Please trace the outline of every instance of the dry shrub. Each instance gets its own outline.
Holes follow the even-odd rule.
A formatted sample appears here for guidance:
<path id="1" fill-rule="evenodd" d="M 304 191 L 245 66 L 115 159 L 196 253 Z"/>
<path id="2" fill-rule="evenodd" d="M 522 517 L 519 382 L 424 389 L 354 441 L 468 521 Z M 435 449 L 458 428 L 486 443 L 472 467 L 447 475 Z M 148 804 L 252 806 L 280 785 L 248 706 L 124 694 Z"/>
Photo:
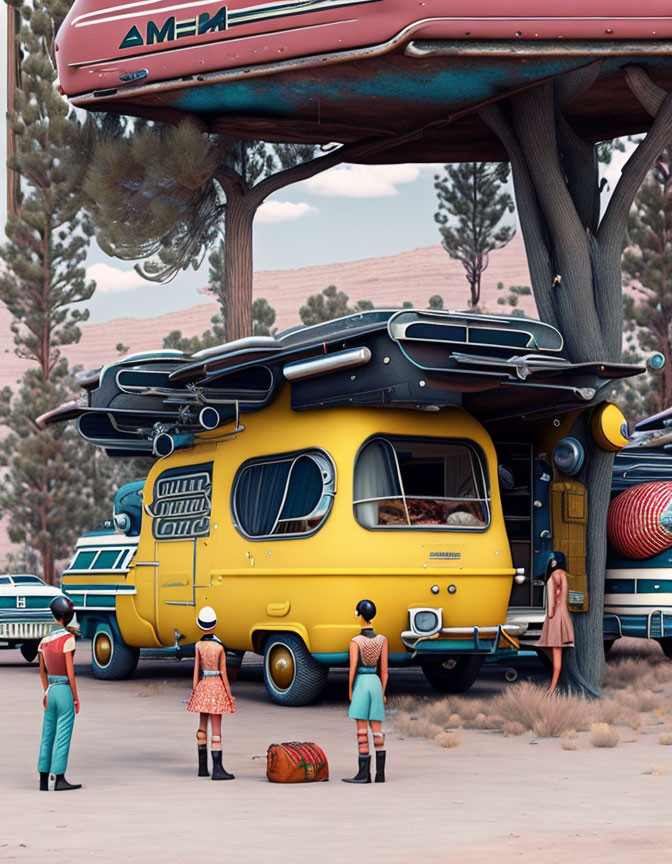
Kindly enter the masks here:
<path id="1" fill-rule="evenodd" d="M 658 681 L 656 666 L 660 664 L 655 656 L 645 658 L 639 657 L 627 657 L 607 666 L 604 683 L 606 688 L 623 689 L 636 683 L 639 690 L 651 690 Z"/>
<path id="2" fill-rule="evenodd" d="M 672 733 L 663 733 L 660 737 L 658 743 L 661 745 L 672 745 Z"/>
<path id="3" fill-rule="evenodd" d="M 635 730 L 641 728 L 642 722 L 639 712 L 634 705 L 629 693 L 625 691 L 618 691 L 613 695 L 593 703 L 595 721 L 613 725 L 628 726 Z"/>
<path id="4" fill-rule="evenodd" d="M 400 712 L 394 719 L 394 723 L 398 730 L 408 737 L 413 737 L 434 738 L 443 732 L 442 728 L 428 720 L 427 718 L 418 714 L 410 714 L 407 712 Z"/>
<path id="5" fill-rule="evenodd" d="M 454 748 L 460 745 L 461 741 L 459 730 L 455 730 L 450 732 L 440 732 L 435 738 L 436 743 L 443 748 Z"/>
<path id="6" fill-rule="evenodd" d="M 576 733 L 574 730 L 570 730 L 563 735 L 561 739 L 561 747 L 563 750 L 574 751 L 578 750 L 578 744 L 576 738 Z"/>
<path id="7" fill-rule="evenodd" d="M 593 723 L 591 726 L 591 734 L 590 739 L 592 746 L 600 748 L 611 748 L 616 746 L 619 741 L 619 736 L 617 731 L 607 723 Z"/>
<path id="8" fill-rule="evenodd" d="M 419 700 L 415 697 L 408 695 L 396 695 L 388 699 L 387 709 L 394 713 L 395 712 L 418 712 L 420 709 Z"/>
<path id="9" fill-rule="evenodd" d="M 664 700 L 660 692 L 653 692 L 649 690 L 633 690 L 632 693 L 634 704 L 638 711 L 648 713 L 660 708 Z"/>
<path id="10" fill-rule="evenodd" d="M 463 725 L 467 728 L 496 728 L 496 725 L 486 719 L 490 704 L 488 700 L 477 698 L 462 698 L 455 696 L 450 696 L 438 700 L 427 702 L 421 705 L 416 702 L 414 706 L 415 712 L 420 713 L 430 721 L 444 728 L 452 728 Z"/>
<path id="11" fill-rule="evenodd" d="M 548 696 L 545 689 L 528 682 L 523 682 L 508 688 L 492 700 L 492 713 L 501 718 L 501 724 L 516 722 L 540 736 L 557 736 L 570 730 L 587 727 L 592 717 L 592 704 L 583 698 L 562 694 L 554 694 Z"/>
<path id="12" fill-rule="evenodd" d="M 523 724 L 517 721 L 508 721 L 503 723 L 501 727 L 502 731 L 506 737 L 523 735 L 527 730 Z"/>

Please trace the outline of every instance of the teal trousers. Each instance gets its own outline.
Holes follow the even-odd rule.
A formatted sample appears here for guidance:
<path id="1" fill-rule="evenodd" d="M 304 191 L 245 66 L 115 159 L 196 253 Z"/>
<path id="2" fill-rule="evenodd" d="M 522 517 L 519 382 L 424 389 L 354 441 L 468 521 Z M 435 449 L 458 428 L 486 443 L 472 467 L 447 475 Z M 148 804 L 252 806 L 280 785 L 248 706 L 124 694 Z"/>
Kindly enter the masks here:
<path id="1" fill-rule="evenodd" d="M 75 717 L 74 702 L 72 691 L 65 676 L 50 676 L 50 685 L 47 692 L 47 705 L 44 717 L 41 743 L 38 762 L 38 771 L 44 773 L 65 774 L 66 769 Z"/>

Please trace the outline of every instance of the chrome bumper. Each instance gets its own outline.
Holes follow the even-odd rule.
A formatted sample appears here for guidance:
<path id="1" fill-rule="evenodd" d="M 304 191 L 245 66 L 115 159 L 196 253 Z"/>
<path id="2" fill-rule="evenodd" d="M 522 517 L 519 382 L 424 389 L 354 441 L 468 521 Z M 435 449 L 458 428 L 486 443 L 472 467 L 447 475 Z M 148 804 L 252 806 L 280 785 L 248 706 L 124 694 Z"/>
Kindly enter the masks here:
<path id="1" fill-rule="evenodd" d="M 481 639 L 492 640 L 498 645 L 502 639 L 511 647 L 518 647 L 514 640 L 526 632 L 526 625 L 517 623 L 503 625 L 464 627 L 445 627 L 433 634 L 428 636 L 421 635 L 409 630 L 401 632 L 401 639 L 404 645 L 414 652 L 420 643 L 464 638 L 465 650 L 483 650 L 479 643 Z"/>
<path id="2" fill-rule="evenodd" d="M 44 622 L 28 621 L 21 622 L 0 622 L 0 640 L 39 640 L 50 634 L 52 631 L 60 626 L 57 622 L 53 621 Z"/>

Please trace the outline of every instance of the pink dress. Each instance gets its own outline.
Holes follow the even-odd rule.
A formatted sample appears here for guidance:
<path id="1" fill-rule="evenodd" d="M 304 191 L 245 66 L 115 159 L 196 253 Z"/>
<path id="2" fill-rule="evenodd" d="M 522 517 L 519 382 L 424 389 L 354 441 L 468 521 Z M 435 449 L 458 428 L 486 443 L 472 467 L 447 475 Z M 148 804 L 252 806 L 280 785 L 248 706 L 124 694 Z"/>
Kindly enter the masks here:
<path id="1" fill-rule="evenodd" d="M 574 631 L 571 617 L 568 606 L 568 588 L 567 575 L 564 570 L 556 570 L 549 578 L 547 584 L 547 611 L 540 639 L 537 644 L 538 647 L 574 647 Z M 548 616 L 552 610 L 553 618 Z"/>
<path id="2" fill-rule="evenodd" d="M 187 711 L 212 714 L 235 713 L 235 709 L 233 701 L 223 680 L 221 674 L 211 675 L 202 675 L 193 691 L 187 706 Z M 208 672 L 219 672 L 224 649 L 221 643 L 212 639 L 203 639 L 196 644 L 196 650 L 200 663 L 201 673 Z"/>

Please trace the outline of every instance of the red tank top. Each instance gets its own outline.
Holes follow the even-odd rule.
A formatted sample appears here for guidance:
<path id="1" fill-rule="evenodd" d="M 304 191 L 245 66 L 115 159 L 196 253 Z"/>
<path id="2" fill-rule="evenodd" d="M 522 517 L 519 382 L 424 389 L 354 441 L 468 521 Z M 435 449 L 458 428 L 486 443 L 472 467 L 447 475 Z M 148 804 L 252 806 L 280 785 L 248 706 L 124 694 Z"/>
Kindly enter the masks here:
<path id="1" fill-rule="evenodd" d="M 67 674 L 65 658 L 66 653 L 70 652 L 74 653 L 75 647 L 75 639 L 74 635 L 64 629 L 59 629 L 41 640 L 38 650 L 43 656 L 48 675 L 55 675 L 64 676 Z"/>

